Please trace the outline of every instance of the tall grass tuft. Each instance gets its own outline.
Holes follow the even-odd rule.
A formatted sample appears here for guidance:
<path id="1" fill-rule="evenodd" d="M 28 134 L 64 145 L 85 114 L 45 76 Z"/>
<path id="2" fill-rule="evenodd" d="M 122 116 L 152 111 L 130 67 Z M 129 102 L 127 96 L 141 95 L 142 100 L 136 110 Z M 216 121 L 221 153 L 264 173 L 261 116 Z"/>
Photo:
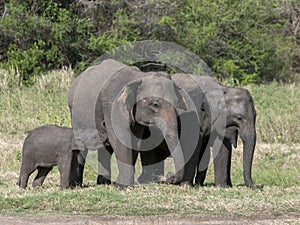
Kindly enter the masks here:
<path id="1" fill-rule="evenodd" d="M 5 71 L 1 70 L 0 75 L 0 130 L 1 145 L 0 147 L 1 167 L 11 163 L 11 160 L 2 160 L 13 157 L 19 158 L 19 152 L 21 148 L 23 140 L 29 131 L 38 126 L 49 124 L 54 124 L 64 126 L 70 126 L 70 121 L 69 110 L 67 104 L 67 96 L 68 88 L 73 78 L 73 72 L 70 68 L 66 68 L 59 71 L 54 71 L 37 78 L 35 84 L 29 87 L 23 86 L 19 79 L 18 71 L 16 70 Z"/>
<path id="2" fill-rule="evenodd" d="M 285 143 L 289 144 L 296 143 L 300 143 L 300 84 L 286 84 L 286 85 L 275 83 L 271 83 L 273 84 L 265 85 L 251 86 L 250 88 L 254 101 L 257 112 L 257 127 L 258 137 L 259 141 L 269 143 Z"/>
<path id="3" fill-rule="evenodd" d="M 8 70 L 0 70 L 0 86 L 1 90 L 5 90 L 12 89 L 20 88 L 22 86 L 21 77 L 20 72 L 19 74 L 18 68 L 12 67 Z"/>
<path id="4" fill-rule="evenodd" d="M 40 75 L 42 76 L 35 77 L 35 86 L 40 90 L 46 90 L 53 89 L 51 90 L 60 89 L 68 89 L 68 88 L 73 80 L 74 76 L 74 74 L 73 70 L 69 67 L 65 67 L 60 70 L 54 71 L 53 71 L 45 75 Z"/>

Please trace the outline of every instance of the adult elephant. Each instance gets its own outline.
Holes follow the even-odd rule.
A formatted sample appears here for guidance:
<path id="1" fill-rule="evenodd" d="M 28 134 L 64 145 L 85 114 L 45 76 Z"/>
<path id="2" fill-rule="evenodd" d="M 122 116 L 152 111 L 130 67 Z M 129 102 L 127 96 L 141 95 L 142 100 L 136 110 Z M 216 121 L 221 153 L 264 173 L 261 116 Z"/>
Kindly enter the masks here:
<path id="1" fill-rule="evenodd" d="M 106 60 L 101 63 L 88 69 L 75 79 L 70 89 L 68 102 L 71 110 L 72 124 L 74 131 L 77 144 L 81 150 L 91 149 L 104 151 L 109 139 L 109 143 L 116 155 L 119 173 L 116 183 L 120 186 L 128 186 L 134 184 L 134 166 L 137 156 L 138 151 L 150 149 L 154 148 L 164 140 L 170 150 L 175 166 L 176 173 L 172 182 L 175 184 L 183 182 L 185 174 L 185 159 L 178 135 L 178 125 L 177 116 L 183 112 L 193 110 L 193 105 L 191 100 L 188 95 L 171 80 L 168 74 L 161 72 L 141 72 L 138 68 L 125 65 L 115 60 Z M 89 135 L 99 139 L 98 145 L 90 145 L 87 137 L 81 134 L 86 134 L 85 130 L 89 130 Z M 149 136 L 145 135 L 149 130 L 151 135 Z"/>
<path id="2" fill-rule="evenodd" d="M 230 174 L 232 146 L 237 147 L 238 134 L 243 142 L 243 159 L 244 181 L 246 186 L 253 187 L 253 182 L 251 173 L 252 169 L 252 164 L 256 141 L 256 130 L 255 128 L 256 114 L 252 98 L 248 90 L 241 88 L 233 88 L 222 85 L 213 78 L 206 76 L 198 76 L 186 74 L 174 74 L 171 79 L 181 88 L 187 91 L 197 107 L 198 114 L 201 119 L 200 122 L 201 138 L 199 138 L 199 143 L 194 152 L 200 151 L 199 158 L 199 162 L 196 171 L 195 183 L 203 185 L 207 170 L 210 154 L 210 146 L 213 150 L 214 162 L 215 184 L 224 187 L 232 185 Z M 142 153 L 141 157 L 142 161 L 152 165 L 148 158 L 158 159 L 155 155 L 150 157 Z M 143 172 L 140 179 L 145 181 L 144 177 L 150 172 L 143 168 Z M 164 170 L 160 166 L 155 174 L 162 174 Z M 199 99 L 203 99 L 203 94 L 206 100 L 199 101 Z"/>

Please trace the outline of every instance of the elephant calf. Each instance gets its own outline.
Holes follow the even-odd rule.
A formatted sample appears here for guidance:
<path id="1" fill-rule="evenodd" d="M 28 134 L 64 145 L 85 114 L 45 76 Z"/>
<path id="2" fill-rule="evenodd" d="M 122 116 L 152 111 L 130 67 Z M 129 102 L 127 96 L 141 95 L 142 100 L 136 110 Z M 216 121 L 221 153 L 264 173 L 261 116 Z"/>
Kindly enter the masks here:
<path id="1" fill-rule="evenodd" d="M 22 153 L 22 157 L 19 181 L 18 183 L 21 188 L 26 188 L 30 174 L 31 175 L 37 168 L 38 172 L 33 182 L 33 187 L 40 186 L 42 185 L 48 173 L 52 170 L 53 166 L 58 166 L 61 178 L 61 188 L 64 189 L 70 186 L 74 186 L 77 182 L 81 182 L 78 176 L 78 169 L 80 168 L 80 164 L 79 160 L 82 156 L 75 143 L 73 131 L 71 128 L 65 128 L 52 125 L 47 126 L 43 126 L 36 128 L 29 133 L 24 142 Z"/>

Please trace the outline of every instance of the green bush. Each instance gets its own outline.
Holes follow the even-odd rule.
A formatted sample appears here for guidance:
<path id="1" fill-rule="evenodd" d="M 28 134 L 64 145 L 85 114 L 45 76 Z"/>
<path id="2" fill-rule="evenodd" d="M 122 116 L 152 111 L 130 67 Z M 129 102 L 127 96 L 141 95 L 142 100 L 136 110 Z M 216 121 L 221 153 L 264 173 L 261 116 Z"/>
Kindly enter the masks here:
<path id="1" fill-rule="evenodd" d="M 286 22 L 278 11 L 278 6 L 275 1 L 252 0 L 244 1 L 203 1 L 190 0 L 185 6 L 185 11 L 179 17 L 183 24 L 180 28 L 178 34 L 182 44 L 186 46 L 202 57 L 209 63 L 220 79 L 228 79 L 243 84 L 276 80 L 288 80 L 292 72 L 292 65 L 294 52 L 291 43 L 288 38 L 284 35 L 283 28 Z"/>
<path id="2" fill-rule="evenodd" d="M 21 79 L 28 83 L 32 77 L 48 70 L 61 68 L 65 65 L 75 65 L 79 58 L 76 53 L 77 50 L 72 46 L 76 39 L 76 30 L 78 19 L 67 9 L 63 8 L 61 4 L 54 1 L 43 1 L 38 5 L 38 1 L 33 1 L 33 5 L 30 4 L 31 1 L 26 1 L 10 0 L 5 5 L 5 14 L 2 15 L 0 30 L 3 41 L 2 50 L 2 67 L 8 69 L 13 67 L 17 68 L 21 75 Z"/>
<path id="3" fill-rule="evenodd" d="M 204 59 L 220 79 L 236 85 L 243 84 L 276 81 L 292 82 L 295 78 L 294 74 L 300 71 L 299 58 L 299 45 L 300 37 L 297 28 L 300 20 L 297 11 L 299 4 L 296 0 L 287 1 L 275 0 L 266 1 L 262 0 L 233 1 L 201 0 L 176 1 L 166 0 L 158 1 L 146 0 L 142 2 L 137 0 L 129 1 L 121 0 L 105 1 L 37 0 L 9 0 L 0 2 L 1 21 L 0 26 L 0 67 L 8 69 L 14 68 L 19 71 L 21 80 L 30 84 L 31 77 L 38 75 L 43 71 L 71 66 L 79 72 L 84 69 L 104 53 L 122 44 L 139 40 L 150 40 L 170 41 L 189 49 Z"/>

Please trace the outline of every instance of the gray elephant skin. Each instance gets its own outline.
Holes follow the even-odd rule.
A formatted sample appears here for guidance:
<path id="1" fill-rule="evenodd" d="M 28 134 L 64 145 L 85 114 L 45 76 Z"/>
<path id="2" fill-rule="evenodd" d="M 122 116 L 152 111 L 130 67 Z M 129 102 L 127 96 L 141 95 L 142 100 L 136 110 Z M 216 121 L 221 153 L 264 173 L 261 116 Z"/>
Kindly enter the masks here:
<path id="1" fill-rule="evenodd" d="M 41 186 L 46 178 L 47 174 L 51 171 L 54 166 L 58 166 L 61 179 L 61 188 L 63 189 L 77 185 L 80 180 L 78 169 L 80 166 L 80 157 L 79 150 L 75 150 L 76 146 L 74 139 L 73 130 L 70 128 L 66 128 L 53 125 L 43 126 L 36 128 L 29 133 L 24 142 L 22 150 L 22 155 L 19 181 L 18 183 L 21 188 L 26 188 L 29 177 L 35 170 L 39 170 L 33 182 L 33 187 Z"/>
<path id="2" fill-rule="evenodd" d="M 251 94 L 247 89 L 241 88 L 234 88 L 226 86 L 220 84 L 220 89 L 222 90 L 225 103 L 225 107 L 220 110 L 226 122 L 221 125 L 226 127 L 219 128 L 217 122 L 210 123 L 211 125 L 211 129 L 210 134 L 206 134 L 204 137 L 201 153 L 205 165 L 209 158 L 207 156 L 210 152 L 208 147 L 213 145 L 214 138 L 209 141 L 211 134 L 216 139 L 223 140 L 219 148 L 212 148 L 214 165 L 215 183 L 216 185 L 226 187 L 232 187 L 232 184 L 230 174 L 232 150 L 232 145 L 235 149 L 237 146 L 238 135 L 241 139 L 243 144 L 243 173 L 245 186 L 254 187 L 252 176 L 252 165 L 256 142 L 256 112 Z M 206 175 L 207 169 L 202 170 L 198 168 L 195 181 L 202 186 Z M 210 104 L 210 109 L 216 106 L 212 103 L 216 102 L 213 95 L 212 96 Z M 225 138 L 220 137 L 218 130 L 223 130 L 222 134 Z M 215 121 L 219 119 L 212 118 L 211 121 Z M 198 165 L 201 166 L 201 161 Z"/>
<path id="3" fill-rule="evenodd" d="M 74 80 L 69 92 L 69 105 L 72 117 L 72 124 L 75 134 L 76 142 L 80 149 L 84 149 L 99 150 L 100 156 L 99 160 L 106 161 L 106 169 L 110 170 L 110 153 L 105 160 L 101 159 L 101 153 L 106 151 L 102 148 L 107 148 L 107 139 L 116 156 L 119 172 L 116 183 L 120 186 L 130 186 L 134 184 L 134 167 L 137 157 L 138 151 L 152 149 L 165 142 L 170 150 L 174 163 L 176 172 L 172 183 L 176 184 L 185 181 L 185 158 L 179 138 L 178 131 L 178 122 L 177 117 L 182 113 L 192 110 L 192 104 L 189 96 L 172 81 L 167 73 L 159 72 L 142 72 L 136 67 L 128 66 L 114 60 L 105 60 L 100 64 L 89 68 Z M 91 128 L 92 133 L 98 132 L 99 142 L 98 146 L 93 146 L 88 143 L 84 143 L 84 138 L 79 135 L 78 131 Z M 110 171 L 109 171 L 105 178 L 110 179 Z M 150 132 L 150 138 L 146 135 Z"/>
<path id="4" fill-rule="evenodd" d="M 171 79 L 181 88 L 187 91 L 197 108 L 199 118 L 198 122 L 201 129 L 198 146 L 194 149 L 195 153 L 199 152 L 199 160 L 197 164 L 193 161 L 189 168 L 193 168 L 194 165 L 197 165 L 196 172 L 195 183 L 203 186 L 210 157 L 210 146 L 213 150 L 215 182 L 216 186 L 228 187 L 232 186 L 230 175 L 232 146 L 237 147 L 238 134 L 243 142 L 243 159 L 244 181 L 246 186 L 253 187 L 252 173 L 252 164 L 256 141 L 256 128 L 255 130 L 256 115 L 253 100 L 248 90 L 241 88 L 234 88 L 225 86 L 217 82 L 214 78 L 206 76 L 198 76 L 187 74 L 174 74 Z M 140 180 L 147 182 L 151 181 L 151 173 L 157 175 L 163 175 L 163 167 L 156 162 L 163 160 L 156 150 L 149 152 L 141 152 L 142 164 L 154 164 L 157 166 L 152 168 L 152 172 L 147 171 L 147 167 L 143 167 L 143 171 Z M 190 183 L 194 182 L 192 177 Z M 184 119 L 187 121 L 192 119 Z"/>

